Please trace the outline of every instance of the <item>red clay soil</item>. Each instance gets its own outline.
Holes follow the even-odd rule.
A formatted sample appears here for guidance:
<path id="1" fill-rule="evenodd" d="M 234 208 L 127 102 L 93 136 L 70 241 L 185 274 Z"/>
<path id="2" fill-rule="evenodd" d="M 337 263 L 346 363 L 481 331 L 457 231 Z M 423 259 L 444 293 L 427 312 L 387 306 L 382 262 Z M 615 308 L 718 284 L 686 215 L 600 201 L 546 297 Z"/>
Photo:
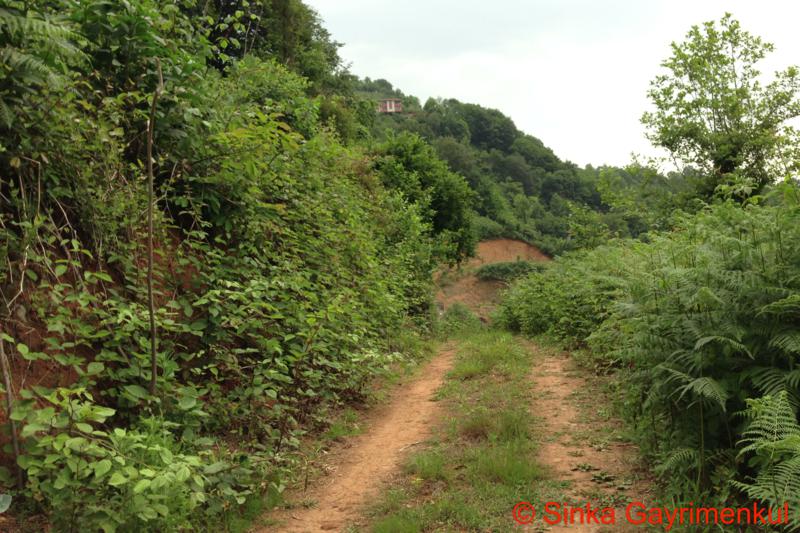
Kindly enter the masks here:
<path id="1" fill-rule="evenodd" d="M 548 261 L 551 259 L 535 247 L 525 242 L 511 239 L 494 239 L 480 242 L 477 247 L 476 256 L 467 263 L 467 266 L 478 266 L 490 263 L 505 262 L 521 260 L 534 261 Z"/>
<path id="2" fill-rule="evenodd" d="M 482 242 L 478 244 L 475 257 L 459 268 L 440 272 L 437 278 L 438 289 L 436 299 L 442 312 L 454 304 L 458 303 L 466 306 L 483 319 L 487 320 L 491 311 L 498 302 L 501 290 L 505 287 L 504 283 L 497 281 L 482 281 L 474 276 L 474 270 L 485 264 L 522 260 L 533 261 L 550 261 L 548 257 L 535 247 L 522 241 L 507 239 L 495 239 Z"/>

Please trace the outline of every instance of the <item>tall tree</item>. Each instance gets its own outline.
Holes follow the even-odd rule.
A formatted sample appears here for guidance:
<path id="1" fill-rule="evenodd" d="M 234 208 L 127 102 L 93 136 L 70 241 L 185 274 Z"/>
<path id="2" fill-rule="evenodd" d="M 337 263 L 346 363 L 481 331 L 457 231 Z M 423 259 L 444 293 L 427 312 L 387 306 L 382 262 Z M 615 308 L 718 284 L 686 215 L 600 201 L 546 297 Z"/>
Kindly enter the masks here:
<path id="1" fill-rule="evenodd" d="M 653 80 L 648 94 L 656 109 L 644 114 L 641 121 L 648 129 L 648 137 L 655 145 L 665 148 L 680 162 L 702 169 L 707 177 L 700 193 L 711 196 L 719 185 L 728 182 L 744 183 L 753 191 L 758 191 L 779 173 L 793 172 L 793 162 L 784 156 L 794 134 L 787 121 L 800 115 L 800 105 L 797 94 L 800 83 L 799 71 L 795 66 L 776 73 L 773 80 L 764 84 L 756 64 L 774 49 L 772 45 L 744 30 L 729 13 L 718 22 L 713 21 L 693 26 L 682 43 L 672 43 L 672 55 L 661 64 L 669 71 Z"/>

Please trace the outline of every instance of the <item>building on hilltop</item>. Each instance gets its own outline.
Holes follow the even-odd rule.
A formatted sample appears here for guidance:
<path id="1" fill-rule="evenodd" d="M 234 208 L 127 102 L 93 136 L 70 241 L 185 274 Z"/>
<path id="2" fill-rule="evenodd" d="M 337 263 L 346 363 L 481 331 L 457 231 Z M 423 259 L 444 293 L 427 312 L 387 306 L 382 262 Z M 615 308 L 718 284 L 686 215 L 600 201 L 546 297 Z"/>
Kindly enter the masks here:
<path id="1" fill-rule="evenodd" d="M 389 98 L 380 100 L 377 107 L 377 112 L 382 113 L 400 113 L 403 111 L 403 107 L 402 100 L 397 98 Z"/>

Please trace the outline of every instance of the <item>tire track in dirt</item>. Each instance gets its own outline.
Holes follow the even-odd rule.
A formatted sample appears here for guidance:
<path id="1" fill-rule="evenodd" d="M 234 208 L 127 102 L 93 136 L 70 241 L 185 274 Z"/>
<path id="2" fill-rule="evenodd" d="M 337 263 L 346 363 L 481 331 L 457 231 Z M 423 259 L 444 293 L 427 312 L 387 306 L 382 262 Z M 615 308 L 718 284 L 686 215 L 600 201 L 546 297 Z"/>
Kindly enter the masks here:
<path id="1" fill-rule="evenodd" d="M 453 362 L 455 349 L 446 347 L 422 368 L 419 377 L 404 387 L 395 391 L 390 401 L 375 410 L 366 424 L 367 432 L 349 440 L 349 446 L 335 458 L 335 469 L 329 478 L 320 480 L 309 492 L 294 495 L 306 501 L 314 501 L 316 506 L 306 509 L 294 509 L 283 511 L 272 517 L 281 523 L 262 529 L 260 533 L 299 533 L 327 531 L 343 531 L 360 517 L 362 511 L 380 492 L 384 484 L 401 465 L 403 459 L 412 446 L 427 439 L 440 418 L 441 406 L 434 398 Z"/>
<path id="2" fill-rule="evenodd" d="M 597 394 L 590 383 L 576 371 L 568 354 L 558 353 L 527 343 L 531 350 L 539 353 L 541 358 L 533 377 L 534 395 L 533 413 L 541 419 L 543 434 L 547 436 L 540 444 L 539 461 L 550 473 L 554 480 L 568 482 L 563 504 L 585 507 L 588 501 L 593 508 L 610 507 L 615 509 L 616 525 L 578 524 L 548 526 L 545 531 L 556 532 L 585 533 L 644 531 L 627 523 L 625 516 L 625 506 L 632 501 L 647 501 L 651 490 L 648 476 L 637 464 L 638 452 L 635 445 L 613 438 L 621 423 L 600 412 L 606 400 Z M 541 512 L 541 504 L 536 511 Z"/>

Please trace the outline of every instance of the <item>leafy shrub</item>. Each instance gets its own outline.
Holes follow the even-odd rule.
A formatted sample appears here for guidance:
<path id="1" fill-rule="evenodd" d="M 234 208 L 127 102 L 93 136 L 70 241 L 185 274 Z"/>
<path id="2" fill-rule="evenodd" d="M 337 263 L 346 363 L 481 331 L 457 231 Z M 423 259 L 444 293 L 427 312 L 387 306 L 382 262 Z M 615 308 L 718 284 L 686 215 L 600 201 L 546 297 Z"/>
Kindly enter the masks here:
<path id="1" fill-rule="evenodd" d="M 543 271 L 547 266 L 543 263 L 518 260 L 520 261 L 494 263 L 483 265 L 474 273 L 480 280 L 487 281 L 501 281 L 507 283 L 525 276 L 530 273 Z"/>
<path id="2" fill-rule="evenodd" d="M 114 414 L 114 410 L 95 404 L 91 395 L 85 389 L 58 389 L 37 398 L 47 406 L 38 409 L 31 400 L 20 404 L 11 416 L 26 423 L 21 434 L 25 440 L 26 448 L 18 463 L 26 470 L 28 491 L 35 500 L 46 502 L 53 509 L 52 524 L 57 529 L 69 530 L 76 522 L 91 530 L 114 531 L 119 528 L 130 529 L 174 530 L 192 526 L 192 516 L 201 505 L 218 500 L 212 507 L 227 501 L 227 505 L 243 503 L 252 492 L 248 487 L 253 473 L 245 464 L 214 460 L 210 450 L 201 450 L 194 454 L 181 451 L 171 431 L 176 425 L 157 418 L 143 419 L 131 429 L 115 428 L 111 431 L 101 429 L 104 422 Z"/>
<path id="3" fill-rule="evenodd" d="M 475 216 L 473 220 L 476 236 L 479 241 L 505 237 L 510 237 L 508 229 L 498 222 L 485 216 Z"/>
<path id="4" fill-rule="evenodd" d="M 474 194 L 463 177 L 450 171 L 445 163 L 437 157 L 432 147 L 417 135 L 404 133 L 390 139 L 379 148 L 376 169 L 383 183 L 388 187 L 400 191 L 407 200 L 417 205 L 436 238 L 437 257 L 452 264 L 460 262 L 474 253 L 476 238 L 472 222 L 472 203 Z"/>
<path id="5" fill-rule="evenodd" d="M 564 256 L 518 281 L 505 295 L 496 313 L 499 325 L 530 335 L 548 334 L 572 346 L 578 346 L 586 343 L 588 338 L 609 314 L 613 296 L 620 286 L 620 281 L 608 272 L 619 272 L 619 249 L 615 247 L 602 247 L 591 251 L 577 252 Z"/>

